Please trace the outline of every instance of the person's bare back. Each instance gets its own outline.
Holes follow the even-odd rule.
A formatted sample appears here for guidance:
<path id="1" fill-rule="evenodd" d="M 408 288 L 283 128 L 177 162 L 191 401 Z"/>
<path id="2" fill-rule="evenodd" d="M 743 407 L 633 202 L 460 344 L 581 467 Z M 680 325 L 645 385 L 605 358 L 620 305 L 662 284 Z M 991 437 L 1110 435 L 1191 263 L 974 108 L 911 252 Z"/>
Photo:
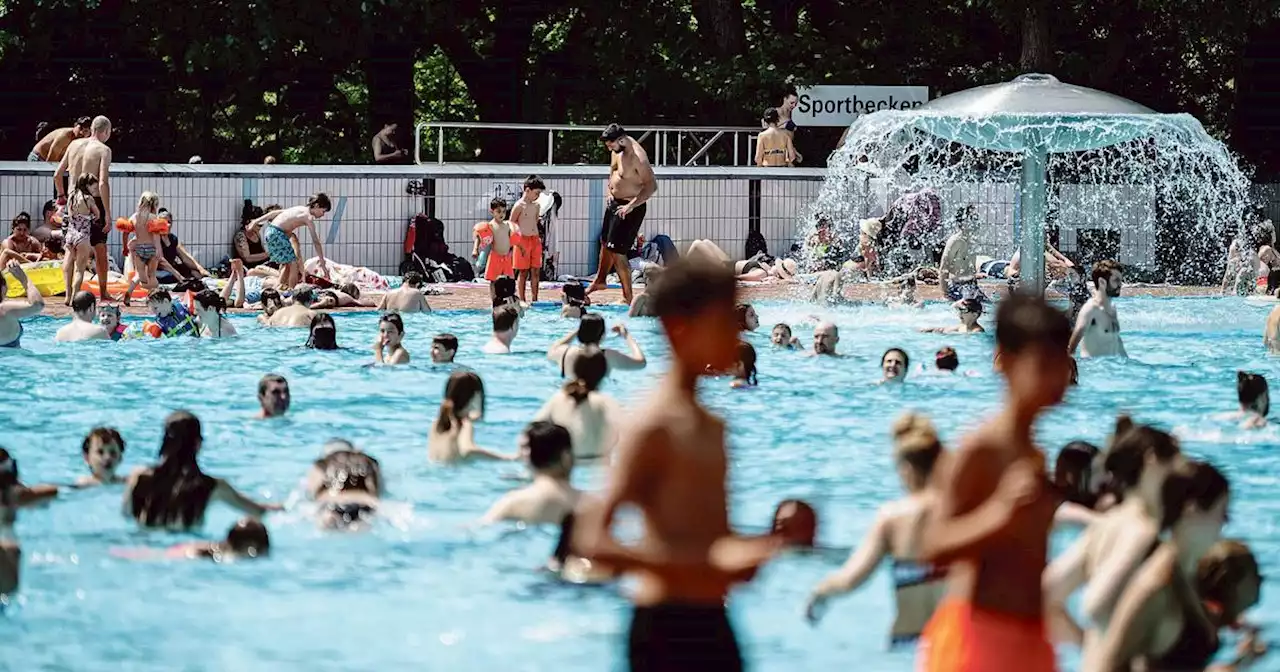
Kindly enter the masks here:
<path id="1" fill-rule="evenodd" d="M 377 307 L 381 311 L 402 313 L 425 312 L 431 312 L 431 308 L 419 288 L 403 285 L 401 287 L 384 294 Z"/>
<path id="2" fill-rule="evenodd" d="M 278 212 L 269 224 L 275 227 L 286 233 L 293 233 L 299 228 L 313 224 L 314 221 L 310 214 L 308 205 L 300 205 L 287 208 Z"/>
<path id="3" fill-rule="evenodd" d="M 33 152 L 47 161 L 54 162 L 61 161 L 69 146 L 78 137 L 74 128 L 68 127 L 56 129 L 48 133 L 35 145 Z"/>

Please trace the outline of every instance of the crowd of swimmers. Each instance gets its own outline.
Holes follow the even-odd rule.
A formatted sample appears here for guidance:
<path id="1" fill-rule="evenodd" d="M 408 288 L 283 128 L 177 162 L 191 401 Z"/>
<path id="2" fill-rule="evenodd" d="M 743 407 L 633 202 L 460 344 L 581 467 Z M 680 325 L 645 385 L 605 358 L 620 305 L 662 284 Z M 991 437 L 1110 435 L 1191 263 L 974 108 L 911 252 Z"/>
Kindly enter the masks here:
<path id="1" fill-rule="evenodd" d="M 1256 629 L 1241 618 L 1259 599 L 1262 575 L 1246 544 L 1221 538 L 1230 499 L 1228 479 L 1211 464 L 1185 457 L 1175 436 L 1121 416 L 1104 448 L 1076 441 L 1062 448 L 1051 471 L 1035 439 L 1035 421 L 1061 401 L 1078 374 L 1072 354 L 1125 356 L 1113 303 L 1123 281 L 1118 265 L 1105 261 L 1092 270 L 1093 290 L 1072 324 L 1068 315 L 1037 297 L 1013 294 L 999 301 L 994 319 L 995 369 L 1006 383 L 1000 410 L 947 450 L 927 417 L 910 412 L 893 422 L 893 454 L 906 495 L 883 506 L 846 564 L 815 586 L 804 613 L 816 624 L 834 597 L 863 585 L 885 559 L 890 562 L 897 609 L 888 636 L 892 646 L 918 646 L 919 669 L 931 672 L 1056 670 L 1055 643 L 1079 646 L 1087 672 L 1127 669 L 1165 670 L 1242 669 L 1266 651 Z M 546 352 L 566 382 L 531 419 L 512 454 L 478 446 L 474 430 L 485 414 L 485 387 L 478 373 L 459 366 L 448 377 L 438 412 L 425 436 L 428 460 L 444 464 L 475 460 L 523 461 L 531 471 L 529 483 L 499 498 L 481 519 L 560 526 L 560 537 L 547 566 L 566 580 L 600 582 L 636 576 L 627 652 L 632 670 L 736 670 L 744 665 L 725 605 L 729 592 L 778 555 L 814 547 L 819 517 L 803 501 L 783 500 L 764 534 L 744 534 L 730 528 L 725 422 L 700 404 L 699 381 L 707 376 L 727 376 L 735 388 L 757 385 L 756 351 L 742 336 L 761 327 L 755 309 L 738 301 L 734 270 L 694 257 L 669 265 L 645 290 L 647 309 L 662 325 L 673 363 L 622 431 L 617 403 L 600 389 L 610 371 L 647 367 L 646 357 L 624 326 L 613 327 L 624 348 L 605 348 L 606 322 L 567 293 L 563 313 L 578 325 Z M 263 517 L 281 506 L 254 500 L 200 468 L 201 421 L 179 410 L 166 419 L 157 463 L 120 477 L 125 438 L 111 428 L 95 428 L 81 445 L 88 474 L 67 488 L 123 485 L 124 512 L 144 528 L 198 529 L 210 504 L 218 501 L 245 514 L 221 540 L 125 554 L 222 560 L 264 557 L 271 548 Z M 334 440 L 307 470 L 304 488 L 321 526 L 357 529 L 376 520 L 385 486 L 378 461 L 346 441 Z M 14 456 L 0 449 L 0 594 L 17 589 L 19 548 L 11 529 L 17 508 L 57 497 L 59 485 L 23 485 Z M 227 296 L 200 292 L 185 327 L 172 326 L 181 303 L 157 289 L 147 300 L 162 335 L 231 336 L 235 330 L 220 315 Z M 374 358 L 389 366 L 410 361 L 400 312 L 428 309 L 413 277 L 384 301 Z M 313 289 L 303 286 L 263 315 L 265 325 L 308 327 L 311 348 L 337 348 L 334 318 L 313 310 Z M 499 276 L 493 286 L 493 333 L 483 352 L 509 353 L 524 311 L 511 277 Z M 1240 372 L 1238 417 L 1245 427 L 1264 426 L 1270 405 L 1265 378 Z M 839 330 L 823 321 L 806 349 L 783 323 L 770 329 L 771 345 L 839 358 Z M 257 388 L 262 419 L 287 414 L 292 399 L 286 379 L 268 374 Z M 0 302 L 0 340 L 18 341 L 21 317 L 40 312 L 39 293 L 28 290 L 28 300 Z M 66 341 L 93 327 L 111 333 L 119 326 L 118 313 L 95 324 L 92 295 L 76 294 Z M 573 468 L 582 461 L 604 461 L 610 474 L 601 492 L 583 493 L 570 484 Z M 620 506 L 636 507 L 645 521 L 640 542 L 627 544 L 614 538 L 611 523 Z M 880 361 L 885 384 L 905 380 L 911 362 L 905 350 L 890 347 Z M 1049 532 L 1060 525 L 1084 527 L 1071 549 L 1049 562 Z M 1244 632 L 1235 661 L 1212 668 L 1224 628 Z M 982 303 L 959 300 L 957 334 L 979 333 Z M 431 360 L 453 362 L 459 339 L 444 333 L 433 340 Z M 939 372 L 958 370 L 956 351 L 946 347 L 934 357 Z M 1083 622 L 1077 622 L 1064 604 L 1081 591 Z"/>

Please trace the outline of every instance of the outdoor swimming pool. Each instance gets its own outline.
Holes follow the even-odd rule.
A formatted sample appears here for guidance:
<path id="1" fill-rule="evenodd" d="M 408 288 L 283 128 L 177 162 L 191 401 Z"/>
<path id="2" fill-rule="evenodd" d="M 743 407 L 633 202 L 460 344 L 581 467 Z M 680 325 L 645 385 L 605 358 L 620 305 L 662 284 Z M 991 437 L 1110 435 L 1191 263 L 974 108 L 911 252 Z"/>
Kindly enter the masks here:
<path id="1" fill-rule="evenodd" d="M 491 322 L 484 312 L 449 312 L 406 316 L 406 344 L 417 361 L 405 368 L 368 368 L 377 319 L 372 313 L 338 316 L 339 353 L 302 350 L 306 330 L 266 330 L 238 317 L 239 339 L 54 345 L 55 320 L 28 321 L 21 351 L 0 355 L 7 377 L 0 409 L 0 443 L 16 454 L 26 483 L 69 482 L 84 472 L 78 446 L 93 425 L 115 425 L 128 441 L 123 472 L 155 460 L 164 414 L 183 407 L 204 422 L 203 468 L 257 498 L 293 502 L 304 471 L 329 437 L 345 437 L 380 459 L 396 510 L 365 534 L 324 533 L 297 510 L 268 517 L 273 552 L 268 560 L 231 564 L 129 562 L 109 554 L 116 547 L 164 547 L 188 536 L 138 530 L 121 516 L 119 487 L 69 493 L 48 507 L 22 511 L 16 528 L 24 549 L 23 583 L 18 600 L 0 618 L 0 670 L 554 670 L 558 672 L 616 669 L 622 660 L 627 603 L 615 589 L 560 586 L 535 573 L 555 543 L 551 531 L 467 530 L 521 470 L 517 465 L 476 464 L 453 469 L 426 463 L 426 439 L 449 369 L 429 364 L 430 337 L 449 330 L 463 342 L 457 360 L 481 372 L 488 395 L 488 415 L 476 431 L 482 446 L 513 452 L 517 432 L 559 384 L 557 367 L 542 356 L 548 344 L 573 326 L 548 308 L 523 320 L 514 356 L 478 356 Z M 814 502 L 822 517 L 820 543 L 845 549 L 861 539 L 879 504 L 901 492 L 889 457 L 888 422 L 907 407 L 930 413 L 948 442 L 994 407 L 1001 391 L 990 369 L 991 337 L 918 334 L 916 327 L 950 325 L 955 314 L 940 303 L 922 311 L 869 308 L 823 311 L 841 326 L 844 360 L 817 359 L 768 348 L 769 327 L 787 320 L 806 344 L 812 337 L 814 306 L 758 303 L 762 329 L 750 338 L 760 354 L 760 388 L 733 392 L 724 380 L 707 382 L 706 398 L 731 424 L 732 518 L 742 529 L 765 527 L 777 500 L 797 496 Z M 1280 368 L 1261 346 L 1266 310 L 1235 299 L 1132 299 L 1118 301 L 1130 361 L 1082 361 L 1081 384 L 1040 427 L 1050 453 L 1073 438 L 1102 443 L 1118 410 L 1177 432 L 1188 452 L 1215 461 L 1233 481 L 1229 534 L 1249 540 L 1267 575 L 1275 572 L 1280 549 L 1280 426 L 1247 433 L 1211 416 L 1235 408 L 1235 369 L 1252 370 L 1280 383 Z M 799 612 L 812 585 L 844 559 L 819 555 L 783 557 L 735 595 L 731 611 L 752 670 L 912 670 L 913 653 L 885 651 L 893 605 L 884 571 L 859 593 L 834 603 L 817 629 L 806 625 Z M 634 318 L 629 324 L 651 360 L 647 371 L 616 374 L 604 389 L 625 401 L 637 398 L 669 363 L 655 322 Z M 283 373 L 291 382 L 294 408 L 284 420 L 255 421 L 257 381 L 265 372 Z M 888 346 L 904 346 L 914 361 L 906 386 L 877 388 L 879 357 Z M 914 371 L 944 345 L 954 346 L 971 377 L 926 377 Z M 1252 618 L 1266 629 L 1280 621 L 1280 598 L 1269 584 Z M 203 536 L 220 538 L 235 516 L 213 506 Z M 581 487 L 599 486 L 603 469 L 588 466 L 575 475 Z"/>

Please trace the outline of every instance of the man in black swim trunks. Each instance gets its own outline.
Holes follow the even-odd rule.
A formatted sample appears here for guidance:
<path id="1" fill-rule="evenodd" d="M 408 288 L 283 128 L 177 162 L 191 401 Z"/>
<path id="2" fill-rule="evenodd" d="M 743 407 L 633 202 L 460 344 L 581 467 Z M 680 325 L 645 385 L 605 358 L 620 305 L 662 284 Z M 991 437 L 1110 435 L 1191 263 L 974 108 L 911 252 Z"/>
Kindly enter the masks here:
<path id="1" fill-rule="evenodd" d="M 606 287 L 608 274 L 614 269 L 618 273 L 622 288 L 624 301 L 629 305 L 633 298 L 630 271 L 627 258 L 628 251 L 634 247 L 647 209 L 647 202 L 657 190 L 656 180 L 646 152 L 621 126 L 615 123 L 606 128 L 601 137 L 605 145 L 612 153 L 608 192 L 601 233 L 601 250 L 597 277 L 586 290 L 586 295 Z"/>

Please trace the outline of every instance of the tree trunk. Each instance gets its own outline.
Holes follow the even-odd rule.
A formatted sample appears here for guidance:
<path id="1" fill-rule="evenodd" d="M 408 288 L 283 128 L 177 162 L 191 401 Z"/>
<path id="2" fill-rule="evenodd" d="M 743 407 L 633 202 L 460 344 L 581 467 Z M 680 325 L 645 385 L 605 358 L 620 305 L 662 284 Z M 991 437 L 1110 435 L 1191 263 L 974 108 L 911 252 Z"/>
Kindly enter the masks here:
<path id="1" fill-rule="evenodd" d="M 1027 0 L 1024 9 L 1022 23 L 1022 46 L 1020 63 L 1021 69 L 1024 73 L 1038 72 L 1051 74 L 1056 65 L 1050 33 L 1050 6 L 1046 0 Z"/>
<path id="2" fill-rule="evenodd" d="M 698 22 L 698 33 L 713 45 L 715 52 L 722 56 L 732 56 L 745 53 L 746 40 L 742 6 L 740 0 L 693 0 L 693 13 Z"/>

